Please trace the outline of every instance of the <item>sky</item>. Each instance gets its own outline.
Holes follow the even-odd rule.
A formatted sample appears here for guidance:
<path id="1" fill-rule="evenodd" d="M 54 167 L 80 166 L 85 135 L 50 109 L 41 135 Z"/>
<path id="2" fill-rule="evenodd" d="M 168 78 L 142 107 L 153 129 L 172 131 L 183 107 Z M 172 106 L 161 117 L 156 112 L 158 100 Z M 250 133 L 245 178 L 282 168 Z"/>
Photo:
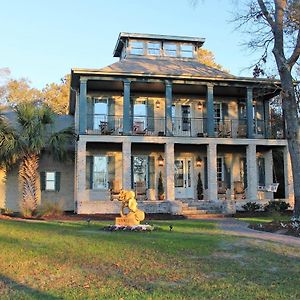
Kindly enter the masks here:
<path id="1" fill-rule="evenodd" d="M 211 50 L 215 55 L 216 61 L 233 74 L 239 76 L 252 76 L 252 71 L 247 68 L 255 62 L 255 56 L 248 51 L 240 44 L 248 38 L 245 34 L 235 30 L 235 25 L 230 20 L 238 9 L 241 1 L 233 0 L 198 0 L 195 6 L 192 0 L 30 0 L 0 0 L 0 68 L 9 68 L 11 72 L 10 78 L 28 78 L 34 87 L 41 88 L 48 83 L 57 82 L 66 74 L 70 73 L 71 68 L 99 68 L 104 67 L 117 61 L 112 55 L 119 32 L 126 32 L 192 36 L 205 38 L 204 48 Z"/>

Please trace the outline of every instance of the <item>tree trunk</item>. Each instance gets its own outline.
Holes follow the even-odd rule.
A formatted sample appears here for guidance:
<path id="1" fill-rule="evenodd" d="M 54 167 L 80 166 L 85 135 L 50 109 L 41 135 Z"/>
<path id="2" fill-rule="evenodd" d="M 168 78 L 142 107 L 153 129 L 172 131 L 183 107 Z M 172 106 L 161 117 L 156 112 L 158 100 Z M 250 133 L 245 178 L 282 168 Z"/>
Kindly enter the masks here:
<path id="1" fill-rule="evenodd" d="M 291 158 L 292 171 L 293 175 L 294 187 L 294 197 L 295 202 L 294 209 L 294 216 L 298 218 L 300 217 L 300 154 L 299 121 L 297 113 L 297 104 L 295 92 L 292 78 L 291 73 L 287 66 L 282 63 L 282 58 L 280 59 L 275 55 L 280 76 L 282 88 L 282 97 L 283 111 L 285 116 L 286 130 L 286 137 L 288 141 L 288 147 Z"/>
<path id="2" fill-rule="evenodd" d="M 37 207 L 38 202 L 37 191 L 38 190 L 37 183 L 38 165 L 39 159 L 38 155 L 32 154 L 27 154 L 23 159 L 20 165 L 19 171 L 19 175 L 22 193 L 21 210 L 25 217 L 30 217 L 35 211 Z"/>

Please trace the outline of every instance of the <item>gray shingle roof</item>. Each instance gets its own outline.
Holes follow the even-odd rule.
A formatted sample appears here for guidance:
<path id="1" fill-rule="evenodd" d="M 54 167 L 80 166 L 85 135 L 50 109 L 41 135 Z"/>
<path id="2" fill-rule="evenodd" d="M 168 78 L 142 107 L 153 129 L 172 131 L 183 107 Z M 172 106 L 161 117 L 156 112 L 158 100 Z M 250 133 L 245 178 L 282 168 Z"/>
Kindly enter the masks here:
<path id="1" fill-rule="evenodd" d="M 126 58 L 99 70 L 99 72 L 109 73 L 153 75 L 172 76 L 204 77 L 213 78 L 234 78 L 236 77 L 228 73 L 205 65 L 197 61 L 193 60 L 167 59 L 161 59 L 139 58 L 135 59 L 131 58 Z"/>

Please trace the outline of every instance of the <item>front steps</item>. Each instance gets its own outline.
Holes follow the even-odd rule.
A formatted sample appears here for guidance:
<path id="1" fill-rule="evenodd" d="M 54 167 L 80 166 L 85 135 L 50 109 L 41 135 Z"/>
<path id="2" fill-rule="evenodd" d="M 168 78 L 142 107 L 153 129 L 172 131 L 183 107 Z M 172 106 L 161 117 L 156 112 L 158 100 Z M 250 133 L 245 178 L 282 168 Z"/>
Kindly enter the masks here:
<path id="1" fill-rule="evenodd" d="M 217 218 L 223 218 L 225 214 L 222 214 L 222 208 L 220 204 L 211 201 L 205 200 L 193 200 L 185 199 L 180 201 L 182 204 L 182 215 L 188 219 L 196 219 Z"/>

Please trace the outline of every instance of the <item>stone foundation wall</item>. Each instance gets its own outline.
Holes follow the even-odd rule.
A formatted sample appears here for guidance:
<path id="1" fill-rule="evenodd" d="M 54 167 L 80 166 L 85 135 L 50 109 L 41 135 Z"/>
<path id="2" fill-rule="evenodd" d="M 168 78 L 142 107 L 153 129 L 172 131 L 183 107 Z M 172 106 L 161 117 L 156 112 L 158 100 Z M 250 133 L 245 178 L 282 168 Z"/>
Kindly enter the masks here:
<path id="1" fill-rule="evenodd" d="M 77 213 L 80 214 L 120 214 L 121 203 L 118 201 L 83 201 L 78 203 L 77 208 Z M 138 208 L 144 211 L 149 214 L 167 213 L 174 214 L 181 214 L 182 206 L 181 202 L 177 201 L 144 201 L 139 203 L 138 204 Z"/>

